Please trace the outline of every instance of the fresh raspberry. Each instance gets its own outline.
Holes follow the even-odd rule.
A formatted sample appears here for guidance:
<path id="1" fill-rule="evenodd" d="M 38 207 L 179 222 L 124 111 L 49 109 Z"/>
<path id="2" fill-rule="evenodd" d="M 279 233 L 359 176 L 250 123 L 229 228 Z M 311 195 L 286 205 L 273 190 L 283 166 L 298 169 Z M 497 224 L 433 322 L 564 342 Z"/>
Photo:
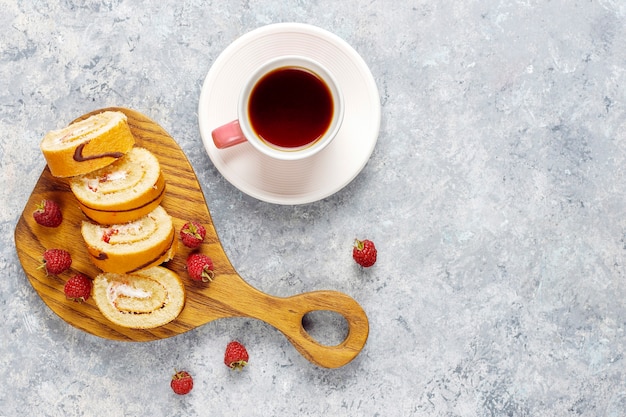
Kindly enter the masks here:
<path id="1" fill-rule="evenodd" d="M 194 249 L 200 246 L 200 245 L 204 240 L 206 234 L 206 230 L 203 225 L 197 222 L 193 221 L 184 224 L 180 231 L 180 237 L 183 244 L 187 247 Z"/>
<path id="2" fill-rule="evenodd" d="M 361 240 L 356 239 L 354 243 L 353 252 L 353 257 L 356 262 L 363 267 L 370 267 L 375 264 L 377 257 L 377 251 L 373 242 L 366 239 L 361 241 Z"/>
<path id="3" fill-rule="evenodd" d="M 172 377 L 170 384 L 171 387 L 174 392 L 179 395 L 186 395 L 192 390 L 193 386 L 193 379 L 191 375 L 186 371 L 177 371 Z"/>
<path id="4" fill-rule="evenodd" d="M 242 344 L 237 341 L 232 341 L 226 346 L 224 361 L 225 365 L 232 369 L 242 370 L 247 364 L 249 360 L 249 356 L 247 350 Z"/>
<path id="5" fill-rule="evenodd" d="M 193 280 L 207 282 L 211 281 L 214 277 L 213 266 L 212 260 L 206 255 L 199 253 L 193 253 L 188 256 L 186 263 L 187 269 L 189 275 Z"/>
<path id="6" fill-rule="evenodd" d="M 63 219 L 61 211 L 59 205 L 55 201 L 51 200 L 44 199 L 40 204 L 37 204 L 36 209 L 33 213 L 34 220 L 39 224 L 46 227 L 58 227 L 61 223 Z"/>
<path id="7" fill-rule="evenodd" d="M 70 278 L 66 283 L 64 287 L 64 292 L 67 298 L 79 302 L 83 302 L 87 300 L 90 296 L 91 292 L 92 284 L 91 280 L 84 275 L 79 273 Z"/>
<path id="8" fill-rule="evenodd" d="M 70 268 L 72 263 L 72 259 L 70 253 L 62 249 L 49 249 L 44 252 L 43 257 L 43 263 L 39 268 L 45 269 L 47 275 L 56 275 L 60 274 Z"/>

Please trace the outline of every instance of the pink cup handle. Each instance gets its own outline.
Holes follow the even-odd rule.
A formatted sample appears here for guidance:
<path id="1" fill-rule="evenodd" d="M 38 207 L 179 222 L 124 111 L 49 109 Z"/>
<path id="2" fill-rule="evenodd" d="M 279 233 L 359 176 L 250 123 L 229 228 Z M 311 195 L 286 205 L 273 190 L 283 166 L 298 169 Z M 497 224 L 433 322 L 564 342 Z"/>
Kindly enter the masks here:
<path id="1" fill-rule="evenodd" d="M 212 136 L 214 143 L 218 149 L 222 149 L 230 147 L 247 141 L 242 131 L 238 119 L 231 122 L 221 126 L 212 131 Z"/>

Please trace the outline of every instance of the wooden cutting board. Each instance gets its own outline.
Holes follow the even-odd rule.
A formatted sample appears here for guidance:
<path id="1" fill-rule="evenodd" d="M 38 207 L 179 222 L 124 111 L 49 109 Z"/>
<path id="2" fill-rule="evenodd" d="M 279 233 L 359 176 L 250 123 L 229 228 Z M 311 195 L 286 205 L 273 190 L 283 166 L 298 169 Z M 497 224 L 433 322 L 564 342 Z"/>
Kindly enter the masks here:
<path id="1" fill-rule="evenodd" d="M 182 150 L 163 128 L 141 113 L 121 107 L 98 110 L 82 116 L 77 121 L 105 110 L 124 111 L 136 140 L 136 145 L 144 147 L 154 153 L 159 160 L 167 183 L 166 194 L 161 206 L 173 217 L 177 232 L 188 219 L 201 222 L 207 229 L 206 238 L 199 251 L 212 258 L 215 268 L 215 278 L 209 285 L 188 279 L 184 263 L 190 250 L 181 244 L 174 259 L 163 265 L 179 274 L 185 285 L 187 296 L 185 306 L 180 315 L 167 325 L 147 330 L 123 328 L 112 323 L 103 316 L 91 298 L 85 304 L 67 300 L 63 292 L 64 282 L 78 271 L 93 278 L 100 272 L 89 260 L 80 232 L 80 224 L 85 218 L 65 180 L 53 177 L 47 167 L 43 171 L 16 226 L 15 241 L 18 256 L 29 281 L 48 307 L 70 324 L 96 336 L 123 341 L 149 341 L 175 336 L 217 319 L 232 317 L 246 317 L 261 320 L 280 330 L 301 354 L 312 362 L 322 367 L 335 368 L 345 365 L 359 354 L 366 342 L 369 330 L 368 319 L 363 309 L 354 299 L 340 292 L 326 290 L 309 292 L 287 297 L 277 297 L 266 294 L 252 287 L 236 272 L 226 255 L 215 230 L 204 196 L 193 169 Z M 347 320 L 348 334 L 345 340 L 336 346 L 321 345 L 303 329 L 302 320 L 305 314 L 317 310 L 337 312 Z M 71 269 L 58 276 L 48 276 L 40 267 L 43 251 L 52 248 L 61 248 L 70 251 L 73 261 Z M 62 225 L 54 229 L 42 227 L 35 222 L 32 215 L 36 205 L 44 199 L 53 199 L 61 205 L 64 217 Z"/>

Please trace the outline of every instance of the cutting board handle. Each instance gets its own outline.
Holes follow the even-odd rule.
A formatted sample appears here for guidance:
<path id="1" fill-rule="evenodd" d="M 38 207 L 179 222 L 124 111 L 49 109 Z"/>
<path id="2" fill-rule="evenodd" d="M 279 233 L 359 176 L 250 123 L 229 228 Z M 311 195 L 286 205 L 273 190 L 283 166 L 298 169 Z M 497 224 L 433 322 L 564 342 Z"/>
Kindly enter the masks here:
<path id="1" fill-rule="evenodd" d="M 352 298 L 345 294 L 335 291 L 315 291 L 292 296 L 284 300 L 289 313 L 276 319 L 274 326 L 281 330 L 301 354 L 313 362 L 323 367 L 334 368 L 345 365 L 358 355 L 364 346 L 368 336 L 369 328 L 367 316 L 359 304 Z M 344 317 L 348 326 L 348 333 L 346 337 L 340 344 L 333 346 L 322 345 L 317 341 L 304 329 L 302 320 L 306 314 L 314 311 L 330 311 L 338 313 Z"/>
<path id="2" fill-rule="evenodd" d="M 231 304 L 237 305 L 240 315 L 254 318 L 264 321 L 282 332 L 297 350 L 306 358 L 317 365 L 328 368 L 338 368 L 348 363 L 357 356 L 364 346 L 368 337 L 369 329 L 368 317 L 362 307 L 351 297 L 341 292 L 329 290 L 322 290 L 303 293 L 287 297 L 277 297 L 266 294 L 248 285 L 242 280 L 238 286 L 238 292 L 246 292 L 245 297 L 236 297 L 241 303 L 231 300 Z M 333 346 L 324 345 L 315 340 L 305 329 L 302 322 L 305 315 L 314 311 L 329 311 L 337 313 L 345 318 L 348 328 L 348 334 L 342 342 Z"/>

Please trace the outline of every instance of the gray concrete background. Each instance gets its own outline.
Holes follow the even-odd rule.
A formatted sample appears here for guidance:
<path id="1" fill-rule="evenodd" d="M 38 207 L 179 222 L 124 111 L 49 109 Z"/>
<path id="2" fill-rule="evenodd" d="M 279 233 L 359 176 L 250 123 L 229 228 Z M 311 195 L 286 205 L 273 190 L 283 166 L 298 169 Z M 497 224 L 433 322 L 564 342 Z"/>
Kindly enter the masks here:
<path id="1" fill-rule="evenodd" d="M 375 1 L 344 0 L 148 1 L 108 0 L 22 1 L 0 0 L 0 161 L 2 184 L 0 188 L 0 315 L 0 416 L 447 416 L 626 416 L 626 287 L 625 280 L 626 230 L 626 4 L 621 1 Z M 317 289 L 334 289 L 352 295 L 368 313 L 371 335 L 362 353 L 351 363 L 336 370 L 320 369 L 304 359 L 279 332 L 261 322 L 244 319 L 219 320 L 174 338 L 148 343 L 120 343 L 97 338 L 69 326 L 44 305 L 24 275 L 16 255 L 13 237 L 16 222 L 45 163 L 38 146 L 42 135 L 84 113 L 105 106 L 131 107 L 159 122 L 182 145 L 201 181 L 219 235 L 233 265 L 250 284 L 269 294 L 284 296 Z M 343 190 L 325 200 L 301 206 L 275 206 L 248 197 L 229 184 L 213 166 L 203 148 L 198 129 L 197 102 L 204 77 L 218 54 L 240 35 L 266 24 L 291 21 L 313 24 L 339 35 L 358 51 L 371 68 L 381 94 L 382 122 L 377 148 L 361 174 Z M 365 272 L 354 265 L 349 252 L 354 237 L 371 237 L 379 248 L 378 264 Z M 241 340 L 250 348 L 250 367 L 233 374 L 221 363 L 224 345 L 233 337 Z M 190 370 L 196 381 L 191 395 L 177 398 L 168 387 L 174 368 Z M 313 332 L 321 339 L 334 340 L 341 331 L 320 321 Z"/>

